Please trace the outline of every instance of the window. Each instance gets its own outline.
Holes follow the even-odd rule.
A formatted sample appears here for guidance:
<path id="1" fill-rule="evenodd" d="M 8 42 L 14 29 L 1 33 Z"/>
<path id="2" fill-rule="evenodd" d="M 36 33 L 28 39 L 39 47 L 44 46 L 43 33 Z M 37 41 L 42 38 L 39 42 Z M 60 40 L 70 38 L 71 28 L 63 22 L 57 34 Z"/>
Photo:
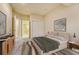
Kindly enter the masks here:
<path id="1" fill-rule="evenodd" d="M 22 38 L 28 38 L 29 36 L 29 20 L 22 20 Z"/>

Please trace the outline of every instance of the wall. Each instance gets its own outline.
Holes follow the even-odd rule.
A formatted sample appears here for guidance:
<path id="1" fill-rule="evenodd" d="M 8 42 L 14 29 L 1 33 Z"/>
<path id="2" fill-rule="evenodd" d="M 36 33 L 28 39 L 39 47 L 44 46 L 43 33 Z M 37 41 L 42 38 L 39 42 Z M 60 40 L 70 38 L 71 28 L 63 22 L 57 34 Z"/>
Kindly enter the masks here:
<path id="1" fill-rule="evenodd" d="M 43 16 L 37 15 L 30 15 L 30 19 L 31 27 L 31 35 L 32 37 L 36 37 L 44 35 L 44 20 Z"/>
<path id="2" fill-rule="evenodd" d="M 19 17 L 24 17 L 25 19 L 28 18 L 28 20 L 30 20 L 30 30 L 29 31 L 31 32 L 29 33 L 30 34 L 30 37 L 37 37 L 37 36 L 41 36 L 44 35 L 44 19 L 43 16 L 39 15 L 32 14 L 28 16 L 27 15 L 22 15 L 18 13 L 14 13 L 14 15 L 17 15 L 18 19 Z M 29 18 L 31 18 L 29 19 Z M 16 18 L 16 17 L 15 18 Z M 16 20 L 16 19 L 15 20 Z"/>
<path id="3" fill-rule="evenodd" d="M 54 31 L 54 20 L 60 19 L 65 17 L 66 19 L 67 17 L 67 21 L 66 24 L 67 22 L 66 27 L 66 32 L 68 32 L 73 35 L 73 33 L 76 33 L 77 36 L 79 36 L 79 5 L 75 6 L 71 7 L 73 6 L 70 7 L 61 7 L 56 9 L 52 11 L 47 15 L 45 17 L 45 24 L 46 24 L 45 28 L 46 30 L 45 31 L 46 33 L 52 31 Z"/>
<path id="4" fill-rule="evenodd" d="M 6 18 L 7 21 L 5 22 L 7 23 L 6 26 L 7 27 L 6 30 L 7 33 L 12 33 L 12 11 L 10 5 L 5 3 L 6 4 L 0 3 L 0 11 L 1 11 L 6 14 L 7 17 Z"/>

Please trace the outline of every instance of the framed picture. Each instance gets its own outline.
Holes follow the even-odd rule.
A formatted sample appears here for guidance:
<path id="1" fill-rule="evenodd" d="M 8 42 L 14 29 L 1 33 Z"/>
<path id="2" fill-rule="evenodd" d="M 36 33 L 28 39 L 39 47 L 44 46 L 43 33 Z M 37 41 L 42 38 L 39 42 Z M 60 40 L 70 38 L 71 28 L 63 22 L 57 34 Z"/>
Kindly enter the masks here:
<path id="1" fill-rule="evenodd" d="M 57 31 L 61 31 L 66 32 L 66 18 L 62 18 L 62 19 L 55 20 L 54 23 L 54 30 Z"/>
<path id="2" fill-rule="evenodd" d="M 6 15 L 2 12 L 0 10 L 0 35 L 2 35 L 6 34 Z"/>

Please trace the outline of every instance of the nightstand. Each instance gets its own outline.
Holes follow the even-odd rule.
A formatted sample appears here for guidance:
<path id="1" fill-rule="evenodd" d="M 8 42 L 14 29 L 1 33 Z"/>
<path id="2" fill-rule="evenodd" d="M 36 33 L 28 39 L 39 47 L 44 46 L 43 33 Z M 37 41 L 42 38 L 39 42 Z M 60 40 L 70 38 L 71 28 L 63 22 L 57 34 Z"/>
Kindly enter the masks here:
<path id="1" fill-rule="evenodd" d="M 79 49 L 79 42 L 69 42 L 68 44 L 70 49 L 74 48 Z"/>

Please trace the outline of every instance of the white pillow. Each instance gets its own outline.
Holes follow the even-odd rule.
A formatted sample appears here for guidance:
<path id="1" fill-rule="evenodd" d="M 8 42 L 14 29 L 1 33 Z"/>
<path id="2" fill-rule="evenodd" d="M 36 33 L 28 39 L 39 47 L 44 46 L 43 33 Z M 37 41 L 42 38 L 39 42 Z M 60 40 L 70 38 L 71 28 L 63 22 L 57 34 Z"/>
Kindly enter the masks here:
<path id="1" fill-rule="evenodd" d="M 67 40 L 63 37 L 59 36 L 50 35 L 50 37 L 55 38 L 61 41 L 65 41 Z"/>
<path id="2" fill-rule="evenodd" d="M 64 37 L 57 36 L 55 37 L 62 41 L 66 40 L 65 39 Z"/>

